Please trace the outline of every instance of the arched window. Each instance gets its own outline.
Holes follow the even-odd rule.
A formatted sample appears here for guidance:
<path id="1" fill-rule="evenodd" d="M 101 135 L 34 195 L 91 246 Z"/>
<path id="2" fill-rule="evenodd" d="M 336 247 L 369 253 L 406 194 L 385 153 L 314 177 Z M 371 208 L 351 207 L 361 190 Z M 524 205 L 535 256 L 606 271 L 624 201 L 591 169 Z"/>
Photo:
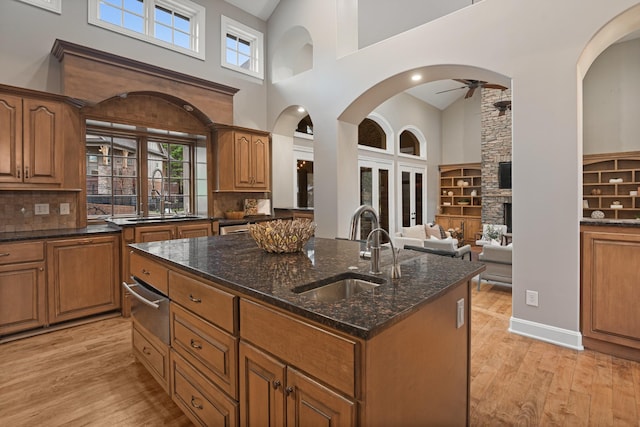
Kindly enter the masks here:
<path id="1" fill-rule="evenodd" d="M 311 135 L 313 135 L 313 123 L 309 115 L 307 115 L 302 119 L 301 119 L 297 126 L 296 131 L 297 132 L 306 134 Z"/>
<path id="2" fill-rule="evenodd" d="M 407 155 L 420 156 L 420 143 L 416 136 L 410 131 L 405 130 L 400 133 L 400 152 Z"/>
<path id="3" fill-rule="evenodd" d="M 380 125 L 371 119 L 365 118 L 360 124 L 358 130 L 358 144 L 384 150 L 387 150 L 387 137 L 385 132 Z"/>

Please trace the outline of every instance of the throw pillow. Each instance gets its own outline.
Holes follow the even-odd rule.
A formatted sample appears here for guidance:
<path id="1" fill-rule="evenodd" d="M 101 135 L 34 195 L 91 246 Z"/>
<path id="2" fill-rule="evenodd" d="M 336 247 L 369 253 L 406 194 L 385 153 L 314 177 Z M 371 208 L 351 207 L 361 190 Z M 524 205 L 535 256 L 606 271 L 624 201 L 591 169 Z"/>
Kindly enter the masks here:
<path id="1" fill-rule="evenodd" d="M 443 239 L 447 238 L 446 232 L 442 226 L 438 224 L 437 227 L 439 227 L 440 235 L 441 235 L 441 239 Z"/>
<path id="2" fill-rule="evenodd" d="M 424 240 L 427 238 L 425 231 L 425 227 L 422 225 L 415 225 L 417 226 L 407 227 L 403 227 L 402 230 L 402 235 L 403 237 L 414 238 Z"/>
<path id="3" fill-rule="evenodd" d="M 427 236 L 432 236 L 438 239 L 442 239 L 441 235 L 440 230 L 438 225 L 430 225 L 428 224 L 424 226 Z"/>

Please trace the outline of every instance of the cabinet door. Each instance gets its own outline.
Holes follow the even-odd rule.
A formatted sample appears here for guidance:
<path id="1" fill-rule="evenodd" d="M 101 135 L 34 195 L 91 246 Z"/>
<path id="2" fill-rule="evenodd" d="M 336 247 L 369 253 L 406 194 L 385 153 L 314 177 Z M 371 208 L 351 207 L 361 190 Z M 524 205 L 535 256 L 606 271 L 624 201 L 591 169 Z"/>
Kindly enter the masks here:
<path id="1" fill-rule="evenodd" d="M 268 136 L 257 135 L 253 135 L 251 143 L 251 169 L 253 172 L 252 186 L 257 189 L 269 190 L 270 168 L 270 160 L 269 141 Z"/>
<path id="2" fill-rule="evenodd" d="M 118 238 L 114 236 L 96 237 L 55 241 L 47 243 L 49 318 L 50 324 L 108 311 L 120 308 L 119 263 L 119 253 Z"/>
<path id="3" fill-rule="evenodd" d="M 476 233 L 482 232 L 482 224 L 480 218 L 465 218 L 465 226 L 464 235 L 465 243 L 475 244 L 476 238 Z"/>
<path id="4" fill-rule="evenodd" d="M 285 365 L 277 360 L 241 341 L 239 350 L 240 356 L 240 422 L 242 426 L 260 426 L 279 427 L 285 425 L 285 407 L 284 397 Z"/>
<path id="5" fill-rule="evenodd" d="M 356 408 L 355 404 L 311 379 L 295 369 L 288 367 L 285 392 L 287 396 L 287 427 L 312 426 L 321 426 L 344 427 L 356 425 Z"/>
<path id="6" fill-rule="evenodd" d="M 251 134 L 247 133 L 235 132 L 234 147 L 234 158 L 235 166 L 234 170 L 235 182 L 235 187 L 251 187 L 252 185 L 253 172 L 251 166 L 251 155 L 252 147 Z"/>
<path id="7" fill-rule="evenodd" d="M 136 227 L 135 232 L 135 242 L 139 243 L 142 242 L 149 242 L 166 240 L 170 240 L 175 238 L 175 226 L 171 225 L 159 225 L 157 226 L 152 226 Z"/>
<path id="8" fill-rule="evenodd" d="M 211 225 L 208 221 L 207 223 L 203 223 L 189 224 L 181 225 L 177 227 L 177 238 L 184 238 L 205 237 L 211 235 Z"/>
<path id="9" fill-rule="evenodd" d="M 7 183 L 15 183 L 22 182 L 22 98 L 9 95 L 0 95 L 0 182 Z"/>
<path id="10" fill-rule="evenodd" d="M 24 155 L 23 176 L 24 182 L 39 184 L 61 183 L 62 165 L 62 149 L 63 129 L 62 108 L 59 103 L 28 99 L 24 98 L 23 103 L 23 151 Z"/>
<path id="11" fill-rule="evenodd" d="M 43 262 L 36 263 L 11 264 L 0 267 L 0 336 L 46 325 L 45 275 Z"/>

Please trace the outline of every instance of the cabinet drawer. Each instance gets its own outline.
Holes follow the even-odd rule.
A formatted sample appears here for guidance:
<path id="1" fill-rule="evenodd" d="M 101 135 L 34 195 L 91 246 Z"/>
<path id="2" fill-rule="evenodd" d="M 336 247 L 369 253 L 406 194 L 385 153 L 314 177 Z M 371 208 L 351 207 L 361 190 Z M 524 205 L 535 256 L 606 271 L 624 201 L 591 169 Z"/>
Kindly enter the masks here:
<path id="1" fill-rule="evenodd" d="M 170 311 L 171 321 L 171 347 L 187 360 L 208 378 L 231 396 L 237 399 L 237 339 L 222 330 L 181 308 L 176 303 L 171 303 Z"/>
<path id="2" fill-rule="evenodd" d="M 176 352 L 171 350 L 171 395 L 173 400 L 191 420 L 196 425 L 234 427 L 238 425 L 238 404 L 226 396 Z"/>
<path id="3" fill-rule="evenodd" d="M 40 241 L 35 242 L 14 243 L 4 244 L 0 244 L 0 265 L 6 264 L 27 262 L 44 260 L 44 242 Z"/>
<path id="4" fill-rule="evenodd" d="M 138 359 L 148 370 L 157 381 L 158 381 L 165 391 L 169 392 L 169 352 L 168 347 L 159 341 L 154 339 L 149 332 L 135 322 L 132 322 L 132 341 L 134 353 Z"/>
<path id="5" fill-rule="evenodd" d="M 130 252 L 130 269 L 131 275 L 135 276 L 152 286 L 157 290 L 165 295 L 168 295 L 168 268 L 160 264 L 142 256 L 134 252 Z"/>
<path id="6" fill-rule="evenodd" d="M 236 305 L 236 296 L 211 286 L 205 284 L 200 281 L 170 270 L 169 275 L 169 293 L 170 299 L 214 324 L 233 334 L 236 333 L 235 321 Z"/>
<path id="7" fill-rule="evenodd" d="M 355 362 L 359 348 L 358 343 L 284 314 L 249 301 L 241 299 L 240 304 L 240 334 L 242 338 L 267 351 L 291 365 L 295 366 L 331 386 L 351 396 L 355 396 L 356 390 Z"/>

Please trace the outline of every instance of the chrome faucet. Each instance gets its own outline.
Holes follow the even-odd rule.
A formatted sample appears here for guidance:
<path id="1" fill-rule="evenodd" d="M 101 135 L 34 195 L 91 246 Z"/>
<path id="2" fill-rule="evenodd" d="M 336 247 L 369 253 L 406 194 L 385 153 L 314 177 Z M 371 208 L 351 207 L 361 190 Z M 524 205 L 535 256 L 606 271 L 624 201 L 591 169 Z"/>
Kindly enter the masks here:
<path id="1" fill-rule="evenodd" d="M 369 234 L 366 241 L 367 247 L 371 254 L 371 274 L 381 274 L 379 266 L 380 249 L 379 238 L 374 238 L 374 246 L 371 245 L 370 240 L 373 237 L 377 237 L 377 233 L 382 233 L 388 237 L 393 257 L 393 264 L 391 270 L 391 278 L 396 279 L 401 277 L 401 273 L 400 266 L 397 259 L 397 254 L 391 238 L 387 231 L 382 228 L 378 227 L 372 230 Z"/>
<path id="2" fill-rule="evenodd" d="M 366 213 L 370 213 L 372 217 L 372 224 L 374 229 L 379 228 L 379 218 L 377 213 L 375 209 L 368 205 L 360 205 L 353 214 L 351 219 L 349 239 L 352 240 L 356 240 L 356 239 L 360 217 Z"/>

